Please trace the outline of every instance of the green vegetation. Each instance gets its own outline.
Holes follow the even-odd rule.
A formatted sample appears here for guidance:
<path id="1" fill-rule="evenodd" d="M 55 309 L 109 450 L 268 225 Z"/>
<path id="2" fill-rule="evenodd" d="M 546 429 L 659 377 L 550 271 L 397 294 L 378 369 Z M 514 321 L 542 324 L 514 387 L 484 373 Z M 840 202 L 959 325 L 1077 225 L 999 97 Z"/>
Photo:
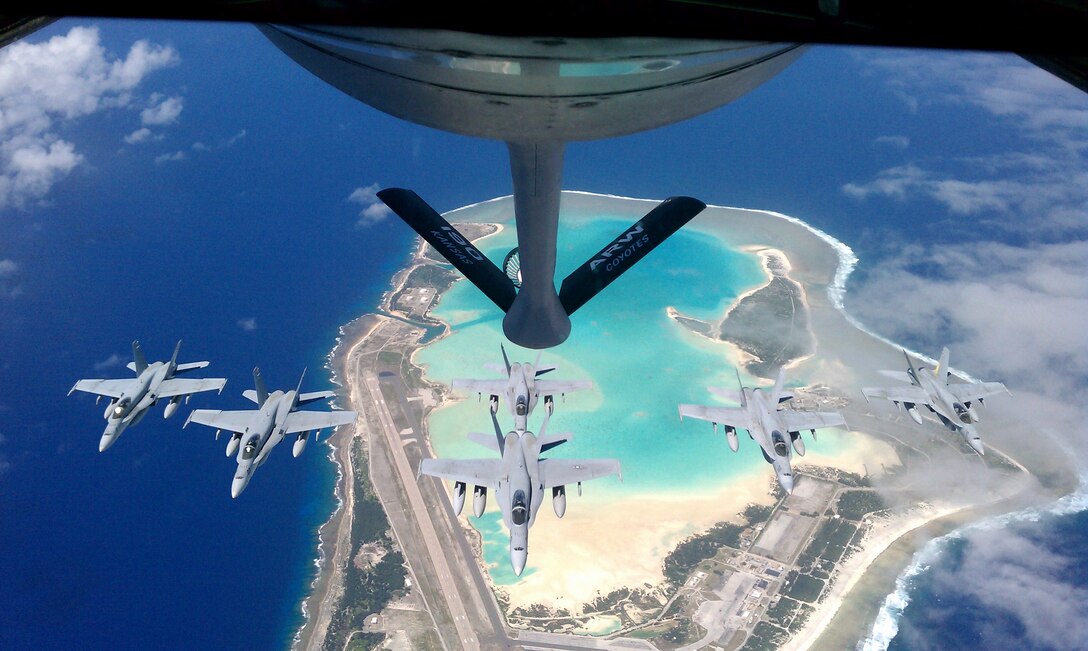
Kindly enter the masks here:
<path id="1" fill-rule="evenodd" d="M 782 629 L 765 621 L 761 621 L 756 626 L 742 648 L 745 651 L 775 651 L 788 640 L 788 633 Z"/>
<path id="2" fill-rule="evenodd" d="M 613 610 L 617 605 L 626 600 L 632 595 L 631 590 L 627 588 L 619 588 L 608 594 L 583 605 L 585 612 L 605 612 Z"/>
<path id="3" fill-rule="evenodd" d="M 663 570 L 665 577 L 674 584 L 679 585 L 683 583 L 694 568 L 700 563 L 714 556 L 721 547 L 726 546 L 736 548 L 739 544 L 739 536 L 745 527 L 725 522 L 716 525 L 706 533 L 689 537 L 679 544 L 665 559 Z"/>
<path id="4" fill-rule="evenodd" d="M 821 580 L 808 575 L 798 574 L 793 577 L 793 581 L 786 593 L 789 596 L 800 601 L 811 603 L 817 601 L 823 589 L 825 582 Z"/>
<path id="5" fill-rule="evenodd" d="M 378 647 L 385 639 L 384 633 L 362 633 L 367 616 L 381 611 L 405 586 L 405 572 L 403 555 L 394 548 L 388 533 L 389 524 L 366 475 L 367 461 L 360 442 L 356 439 L 352 453 L 355 482 L 355 505 L 352 522 L 349 559 L 354 559 L 364 544 L 379 544 L 386 552 L 377 564 L 365 571 L 350 560 L 345 567 L 344 590 L 330 623 L 323 648 L 328 651 L 344 649 L 351 635 L 349 649 L 368 649 Z"/>
<path id="6" fill-rule="evenodd" d="M 837 513 L 842 517 L 856 522 L 867 514 L 886 508 L 886 504 L 879 494 L 873 491 L 863 490 L 844 491 L 839 497 L 836 507 Z"/>
<path id="7" fill-rule="evenodd" d="M 857 526 L 843 519 L 828 519 L 821 527 L 803 555 L 807 559 L 820 557 L 836 563 L 840 558 L 857 530 Z"/>
<path id="8" fill-rule="evenodd" d="M 662 635 L 661 639 L 670 644 L 679 646 L 687 643 L 692 640 L 695 632 L 695 627 L 691 621 L 684 619 L 677 622 L 675 626 Z"/>
<path id="9" fill-rule="evenodd" d="M 802 291 L 801 286 L 793 280 L 775 275 L 768 284 L 742 299 L 730 311 L 721 325 L 719 338 L 735 344 L 758 359 L 746 366 L 750 373 L 763 377 L 773 377 L 779 367 L 787 364 L 795 359 L 811 354 L 815 346 L 815 339 L 809 328 L 809 316 L 804 301 L 800 299 Z"/>
<path id="10" fill-rule="evenodd" d="M 767 610 L 766 615 L 766 619 L 773 623 L 784 627 L 788 626 L 791 621 L 800 607 L 800 602 L 784 596 L 779 598 L 778 602 Z"/>
<path id="11" fill-rule="evenodd" d="M 417 267 L 412 271 L 403 286 L 407 288 L 422 287 L 432 287 L 436 289 L 437 293 L 441 293 L 445 291 L 457 280 L 458 276 L 450 271 L 441 267 L 429 264 L 425 264 Z"/>
<path id="12" fill-rule="evenodd" d="M 747 521 L 751 524 L 766 522 L 770 517 L 773 512 L 773 506 L 768 506 L 753 504 L 749 504 L 744 510 L 743 515 Z"/>
<path id="13" fill-rule="evenodd" d="M 399 368 L 403 357 L 401 352 L 383 350 L 378 352 L 377 358 L 378 364 L 381 369 L 392 368 Z"/>
<path id="14" fill-rule="evenodd" d="M 837 481 L 845 486 L 856 487 L 869 487 L 871 484 L 867 477 L 863 477 L 857 474 L 844 471 L 838 471 Z"/>
<path id="15" fill-rule="evenodd" d="M 789 632 L 794 633 L 800 629 L 815 611 L 815 607 L 809 604 L 801 603 L 798 611 L 789 627 Z"/>

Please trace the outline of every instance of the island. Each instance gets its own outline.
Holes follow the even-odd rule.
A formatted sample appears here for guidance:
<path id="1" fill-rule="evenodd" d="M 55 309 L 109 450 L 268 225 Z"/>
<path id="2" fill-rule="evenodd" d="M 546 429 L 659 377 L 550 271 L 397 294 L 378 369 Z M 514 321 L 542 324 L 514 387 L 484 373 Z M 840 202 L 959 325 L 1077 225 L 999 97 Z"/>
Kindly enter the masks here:
<path id="1" fill-rule="evenodd" d="M 375 310 L 344 326 L 327 364 L 340 388 L 339 405 L 359 412 L 359 421 L 332 438 L 339 508 L 322 528 L 318 576 L 302 608 L 307 619 L 293 646 L 304 650 L 374 648 L 453 649 L 546 648 L 701 649 L 852 648 L 867 635 L 897 577 L 923 542 L 974 520 L 1054 499 L 1075 487 L 1075 474 L 1041 470 L 1011 424 L 983 417 L 988 454 L 981 458 L 934 422 L 920 428 L 890 405 L 869 405 L 859 388 L 882 381 L 875 371 L 902 365 L 900 348 L 861 328 L 844 310 L 845 284 L 856 261 L 848 247 L 798 220 L 766 211 L 711 207 L 682 230 L 689 238 L 648 256 L 644 276 L 633 272 L 602 294 L 616 296 L 574 319 L 575 336 L 589 340 L 574 352 L 558 351 L 560 372 L 598 378 L 600 395 L 557 405 L 572 429 L 586 423 L 585 444 L 603 452 L 619 445 L 614 430 L 646 429 L 663 452 L 653 460 L 669 472 L 654 478 L 636 449 L 625 451 L 625 483 L 573 500 L 564 520 L 540 517 L 530 534 L 529 568 L 520 580 L 504 574 L 503 564 L 486 560 L 504 532 L 453 514 L 447 485 L 417 473 L 421 459 L 459 452 L 468 419 L 487 412 L 486 401 L 451 393 L 448 373 L 470 374 L 492 358 L 477 358 L 497 342 L 499 314 L 420 240 Z M 752 379 L 773 378 L 779 367 L 789 368 L 794 409 L 839 409 L 851 430 L 838 435 L 827 429 L 794 464 L 797 488 L 786 496 L 750 440 L 734 455 L 706 429 L 654 420 L 662 404 L 633 390 L 620 397 L 600 370 L 581 365 L 592 349 L 627 341 L 623 327 L 653 334 L 654 346 L 692 351 L 683 370 L 659 363 L 650 348 L 637 353 L 623 380 L 711 400 L 696 378 L 723 383 L 741 370 Z M 655 202 L 566 191 L 562 227 L 580 239 L 565 256 L 590 255 L 598 222 L 632 223 Z M 480 248 L 500 257 L 510 242 L 511 199 L 504 197 L 447 214 Z M 655 279 L 671 275 L 684 290 L 649 291 Z M 453 343 L 477 359 L 449 359 Z M 700 260 L 721 259 L 720 266 L 700 267 Z M 676 297 L 675 304 L 649 302 L 657 297 Z M 605 411 L 605 427 L 591 425 Z"/>

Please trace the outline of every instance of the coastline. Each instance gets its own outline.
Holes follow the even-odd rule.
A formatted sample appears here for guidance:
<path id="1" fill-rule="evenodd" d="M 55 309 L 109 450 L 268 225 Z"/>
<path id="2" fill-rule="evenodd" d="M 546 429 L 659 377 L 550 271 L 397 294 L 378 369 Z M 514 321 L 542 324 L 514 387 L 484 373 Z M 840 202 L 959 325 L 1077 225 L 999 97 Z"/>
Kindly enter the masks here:
<path id="1" fill-rule="evenodd" d="M 886 575 L 894 571 L 893 581 L 934 531 L 951 531 L 975 520 L 1013 498 L 1005 495 L 994 503 L 934 506 L 892 519 L 866 537 L 863 550 L 842 562 L 838 580 L 805 624 L 783 649 L 838 648 L 827 640 L 866 634 L 873 618 L 860 615 L 854 605 L 876 586 L 886 586 Z M 794 218 L 772 212 L 722 208 L 735 218 L 729 224 L 693 222 L 691 227 L 734 243 L 738 238 L 761 242 L 756 248 L 781 251 L 790 268 L 790 277 L 808 287 L 807 295 L 816 306 L 831 307 L 838 317 L 821 314 L 812 327 L 831 332 L 843 319 L 864 337 L 866 344 L 850 358 L 865 358 L 876 346 L 900 350 L 897 346 L 865 330 L 842 307 L 845 283 L 857 260 L 846 245 Z M 340 504 L 332 516 L 320 529 L 319 574 L 302 606 L 306 622 L 296 635 L 294 648 L 318 649 L 342 586 L 338 582 L 353 501 L 349 438 L 337 433 L 332 457 L 341 470 L 336 489 Z M 665 500 L 659 495 L 634 495 L 622 501 L 623 509 L 610 502 L 614 512 L 625 512 L 628 507 L 659 516 L 651 521 L 676 523 L 684 519 L 683 533 L 662 537 L 660 530 L 646 534 L 654 540 L 642 546 L 672 549 L 686 534 L 735 517 L 735 512 L 722 507 L 722 495 L 710 495 L 707 502 L 694 504 L 689 495 Z M 557 567 L 579 557 L 589 566 L 612 546 L 607 539 L 631 526 L 626 516 L 613 522 L 572 511 L 565 526 L 595 531 L 603 546 L 572 546 L 558 527 L 534 529 L 535 556 L 540 567 Z M 584 574 L 578 584 L 562 583 L 544 571 L 523 578 L 524 589 L 515 603 L 533 603 L 553 597 L 557 586 L 564 585 L 563 590 L 579 594 L 609 578 L 599 574 Z M 349 394 L 352 382 L 342 372 L 344 358 L 370 333 L 350 327 L 372 315 L 365 315 L 343 327 L 342 336 L 330 356 L 330 364 Z M 739 498 L 736 513 L 748 503 L 762 503 L 757 494 L 767 488 L 766 476 L 756 475 L 722 489 Z M 389 302 L 423 260 L 426 244 L 421 242 L 411 256 L 411 264 L 394 274 L 392 288 L 384 294 L 377 309 L 389 311 Z M 792 363 L 806 374 L 828 374 L 838 380 L 820 352 Z M 631 564 L 643 574 L 628 576 L 636 584 L 656 563 L 645 558 Z M 446 216 L 453 222 L 460 211 L 493 203 L 497 212 L 503 197 L 453 211 Z M 809 238 L 815 238 L 833 252 L 834 266 L 826 251 L 806 247 Z M 622 199 L 639 204 L 651 201 L 578 193 L 593 199 Z M 821 338 L 819 348 L 842 351 L 844 341 L 832 341 L 827 346 Z M 776 225 L 762 220 L 767 215 L 784 220 Z M 816 454 L 806 458 L 835 466 Z M 488 572 L 483 573 L 492 590 L 497 589 Z M 455 401 L 446 395 L 436 409 Z M 431 446 L 428 432 L 421 444 Z M 479 215 L 473 215 L 472 222 L 484 221 Z M 877 357 L 891 357 L 887 350 Z M 858 386 L 864 378 L 852 378 Z M 582 503 L 592 505 L 592 496 Z"/>
<path id="2" fill-rule="evenodd" d="M 295 634 L 291 648 L 303 651 L 316 651 L 320 649 L 339 598 L 343 594 L 342 574 L 351 526 L 351 515 L 354 504 L 354 469 L 351 460 L 351 441 L 356 435 L 357 422 L 353 429 L 341 428 L 329 440 L 331 449 L 329 457 L 337 467 L 337 479 L 334 491 L 338 504 L 330 518 L 319 529 L 318 557 L 313 561 L 318 568 L 318 576 L 312 581 L 310 592 L 302 601 L 301 608 L 305 622 Z M 353 409 L 345 362 L 352 349 L 376 327 L 378 321 L 369 315 L 364 315 L 341 327 L 337 343 L 329 354 L 327 366 L 332 373 L 332 382 L 340 387 L 336 401 L 344 401 L 343 409 Z"/>

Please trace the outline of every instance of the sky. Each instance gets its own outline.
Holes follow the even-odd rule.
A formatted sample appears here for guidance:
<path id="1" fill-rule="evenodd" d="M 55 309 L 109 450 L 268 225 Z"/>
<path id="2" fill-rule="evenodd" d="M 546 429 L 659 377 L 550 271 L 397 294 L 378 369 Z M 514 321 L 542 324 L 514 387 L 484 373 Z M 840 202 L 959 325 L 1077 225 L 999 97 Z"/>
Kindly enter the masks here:
<path id="1" fill-rule="evenodd" d="M 101 413 L 87 401 L 62 396 L 78 377 L 121 376 L 132 338 L 143 338 L 149 357 L 165 355 L 184 336 L 183 354 L 216 356 L 210 369 L 232 378 L 224 394 L 236 399 L 257 362 L 276 383 L 291 384 L 332 345 L 338 326 L 373 305 L 382 283 L 403 259 L 411 236 L 374 198 L 380 187 L 411 187 L 440 211 L 510 193 L 505 146 L 405 123 L 345 97 L 290 61 L 250 25 L 64 19 L 0 51 L 0 508 L 7 548 L 34 548 L 30 535 L 56 536 L 61 517 L 31 528 L 27 488 L 49 509 L 61 507 L 48 493 L 93 491 L 105 467 L 118 476 L 182 459 L 169 489 L 225 494 L 230 478 L 217 449 L 131 431 L 105 456 L 96 456 Z M 934 356 L 948 344 L 954 365 L 984 379 L 1002 380 L 1016 393 L 1017 404 L 1046 415 L 1035 436 L 1069 450 L 1084 447 L 1088 370 L 1088 96 L 1013 55 L 814 46 L 779 76 L 727 107 L 673 126 L 611 140 L 572 144 L 567 148 L 564 188 L 646 198 L 688 194 L 712 204 L 772 210 L 800 218 L 851 246 L 861 260 L 847 287 L 846 308 L 872 331 Z M 235 541 L 236 555 L 261 544 L 273 529 L 260 529 L 276 499 L 289 500 L 293 471 L 283 458 L 248 489 L 265 488 L 264 506 L 241 518 L 217 502 L 209 517 Z M 1056 573 L 1017 574 L 1021 588 L 1085 617 L 1085 604 L 1041 583 Z M 1013 554 L 1027 534 L 1009 529 L 977 541 L 997 563 Z M 965 563 L 955 569 L 958 586 L 982 585 L 990 564 Z M 284 564 L 307 565 L 312 541 L 303 535 Z M 1050 569 L 1088 561 L 1088 551 L 1059 551 Z M 278 594 L 294 594 L 305 581 L 305 569 L 293 570 Z M 108 541 L 122 525 L 104 521 L 86 533 Z M 325 461 L 313 454 L 304 466 L 319 485 Z M 1003 602 L 991 605 L 1027 622 L 1030 615 Z M 95 511 L 124 521 L 125 505 Z M 77 542 L 61 540 L 47 550 L 67 554 Z M 30 573 L 37 565 L 10 560 L 16 572 Z M 290 619 L 279 603 L 268 611 Z M 120 483 L 108 494 L 123 501 Z M 1050 648 L 1073 648 L 1059 639 Z"/>

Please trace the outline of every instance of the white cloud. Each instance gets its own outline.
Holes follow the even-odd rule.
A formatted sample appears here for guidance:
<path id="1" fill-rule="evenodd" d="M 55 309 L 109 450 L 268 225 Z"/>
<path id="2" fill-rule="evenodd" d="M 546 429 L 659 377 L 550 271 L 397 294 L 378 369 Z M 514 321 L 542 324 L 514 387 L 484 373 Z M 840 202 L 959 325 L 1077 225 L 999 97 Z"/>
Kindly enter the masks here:
<path id="1" fill-rule="evenodd" d="M 878 137 L 874 140 L 874 144 L 878 146 L 886 146 L 901 151 L 907 149 L 910 144 L 910 140 L 907 136 L 897 135 L 892 136 L 882 136 Z"/>
<path id="2" fill-rule="evenodd" d="M 114 353 L 104 360 L 94 363 L 93 367 L 95 371 L 101 371 L 117 367 L 122 366 L 124 361 L 120 355 Z"/>
<path id="3" fill-rule="evenodd" d="M 368 186 L 356 188 L 349 196 L 347 200 L 351 202 L 367 205 L 378 201 L 377 193 L 381 188 L 379 184 L 375 183 Z"/>
<path id="4" fill-rule="evenodd" d="M 195 151 L 213 151 L 219 149 L 223 149 L 231 147 L 247 135 L 247 131 L 243 129 L 229 138 L 222 140 L 216 145 L 212 146 L 200 141 L 194 142 L 190 147 Z"/>
<path id="5" fill-rule="evenodd" d="M 53 185 L 83 161 L 74 144 L 60 138 L 55 132 L 57 123 L 89 115 L 110 107 L 131 106 L 132 93 L 148 74 L 178 61 L 177 52 L 171 48 L 138 40 L 123 59 L 110 56 L 101 44 L 97 28 L 75 27 L 67 33 L 39 43 L 19 41 L 0 49 L 0 209 L 10 206 L 20 208 L 45 196 Z"/>
<path id="6" fill-rule="evenodd" d="M 368 186 L 356 188 L 346 200 L 363 206 L 358 216 L 356 227 L 365 228 L 384 221 L 393 212 L 377 197 L 377 193 L 381 188 L 379 184 L 375 183 Z"/>
<path id="7" fill-rule="evenodd" d="M 10 259 L 0 259 L 0 278 L 10 278 L 19 272 L 19 264 Z"/>
<path id="8" fill-rule="evenodd" d="M 176 96 L 163 99 L 161 95 L 155 93 L 151 98 L 152 105 L 142 110 L 140 114 L 143 126 L 160 126 L 172 124 L 177 121 L 183 109 L 183 102 L 181 98 Z"/>
<path id="9" fill-rule="evenodd" d="M 247 129 L 241 129 L 238 133 L 224 141 L 221 145 L 223 147 L 230 147 L 243 138 L 247 135 Z"/>
<path id="10" fill-rule="evenodd" d="M 1088 386 L 1088 351 L 1084 333 L 1088 331 L 1088 241 L 1079 241 L 1018 247 L 994 242 L 960 243 L 927 247 L 906 245 L 899 255 L 884 261 L 847 294 L 848 309 L 873 329 L 897 341 L 913 341 L 934 350 L 948 344 L 963 367 L 983 375 L 994 375 L 1011 379 L 1025 388 L 1058 399 L 1067 388 Z"/>
<path id="11" fill-rule="evenodd" d="M 905 93 L 926 107 L 944 110 L 951 105 L 976 107 L 990 123 L 979 126 L 1002 134 L 994 143 L 1014 142 L 1004 150 L 967 158 L 930 159 L 923 164 L 912 162 L 883 170 L 870 180 L 844 184 L 843 193 L 858 200 L 883 197 L 904 201 L 925 197 L 942 204 L 952 216 L 973 216 L 1006 229 L 1050 237 L 1057 235 L 1080 237 L 1088 230 L 1088 95 L 1014 55 L 885 50 L 862 61 L 863 71 L 881 75 L 893 93 Z M 963 233 L 979 230 L 960 222 Z"/>
<path id="12" fill-rule="evenodd" d="M 128 144 L 134 144 L 148 140 L 152 136 L 150 129 L 144 127 L 134 131 L 128 135 L 124 137 L 124 142 Z"/>
<path id="13" fill-rule="evenodd" d="M 356 222 L 357 226 L 364 227 L 373 225 L 383 221 L 393 212 L 383 203 L 375 203 L 364 208 L 359 214 L 359 218 Z"/>
<path id="14" fill-rule="evenodd" d="M 257 329 L 257 323 L 255 318 L 249 317 L 251 318 L 247 318 L 239 319 L 237 322 L 238 327 L 245 331 L 253 331 Z"/>
<path id="15" fill-rule="evenodd" d="M 170 153 L 162 154 L 154 158 L 154 164 L 162 164 L 168 162 L 175 162 L 185 160 L 187 157 L 185 152 L 181 150 Z"/>
<path id="16" fill-rule="evenodd" d="M 992 115 L 1015 120 L 1041 138 L 1063 139 L 1066 129 L 1083 130 L 1088 124 L 1088 108 L 1082 92 L 1051 74 L 1011 54 L 959 52 L 955 53 L 890 49 L 886 50 L 867 50 L 858 57 L 865 73 L 882 76 L 895 94 L 908 100 L 908 107 L 917 110 L 921 107 L 942 104 L 969 104 L 980 108 Z"/>
<path id="17" fill-rule="evenodd" d="M 980 529 L 965 536 L 966 548 L 961 560 L 951 570 L 939 565 L 933 577 L 933 590 L 947 599 L 982 604 L 986 625 L 975 627 L 982 638 L 977 641 L 976 648 L 1042 648 L 1071 651 L 1083 648 L 1088 635 L 1088 589 L 1070 580 L 1078 576 L 1077 561 L 1054 550 L 1046 540 L 1053 532 Z M 931 648 L 924 633 L 904 630 L 904 637 L 911 648 Z M 939 604 L 922 608 L 945 608 Z M 940 617 L 939 611 L 932 611 L 931 616 Z M 1015 619 L 1012 625 L 1002 620 Z"/>

